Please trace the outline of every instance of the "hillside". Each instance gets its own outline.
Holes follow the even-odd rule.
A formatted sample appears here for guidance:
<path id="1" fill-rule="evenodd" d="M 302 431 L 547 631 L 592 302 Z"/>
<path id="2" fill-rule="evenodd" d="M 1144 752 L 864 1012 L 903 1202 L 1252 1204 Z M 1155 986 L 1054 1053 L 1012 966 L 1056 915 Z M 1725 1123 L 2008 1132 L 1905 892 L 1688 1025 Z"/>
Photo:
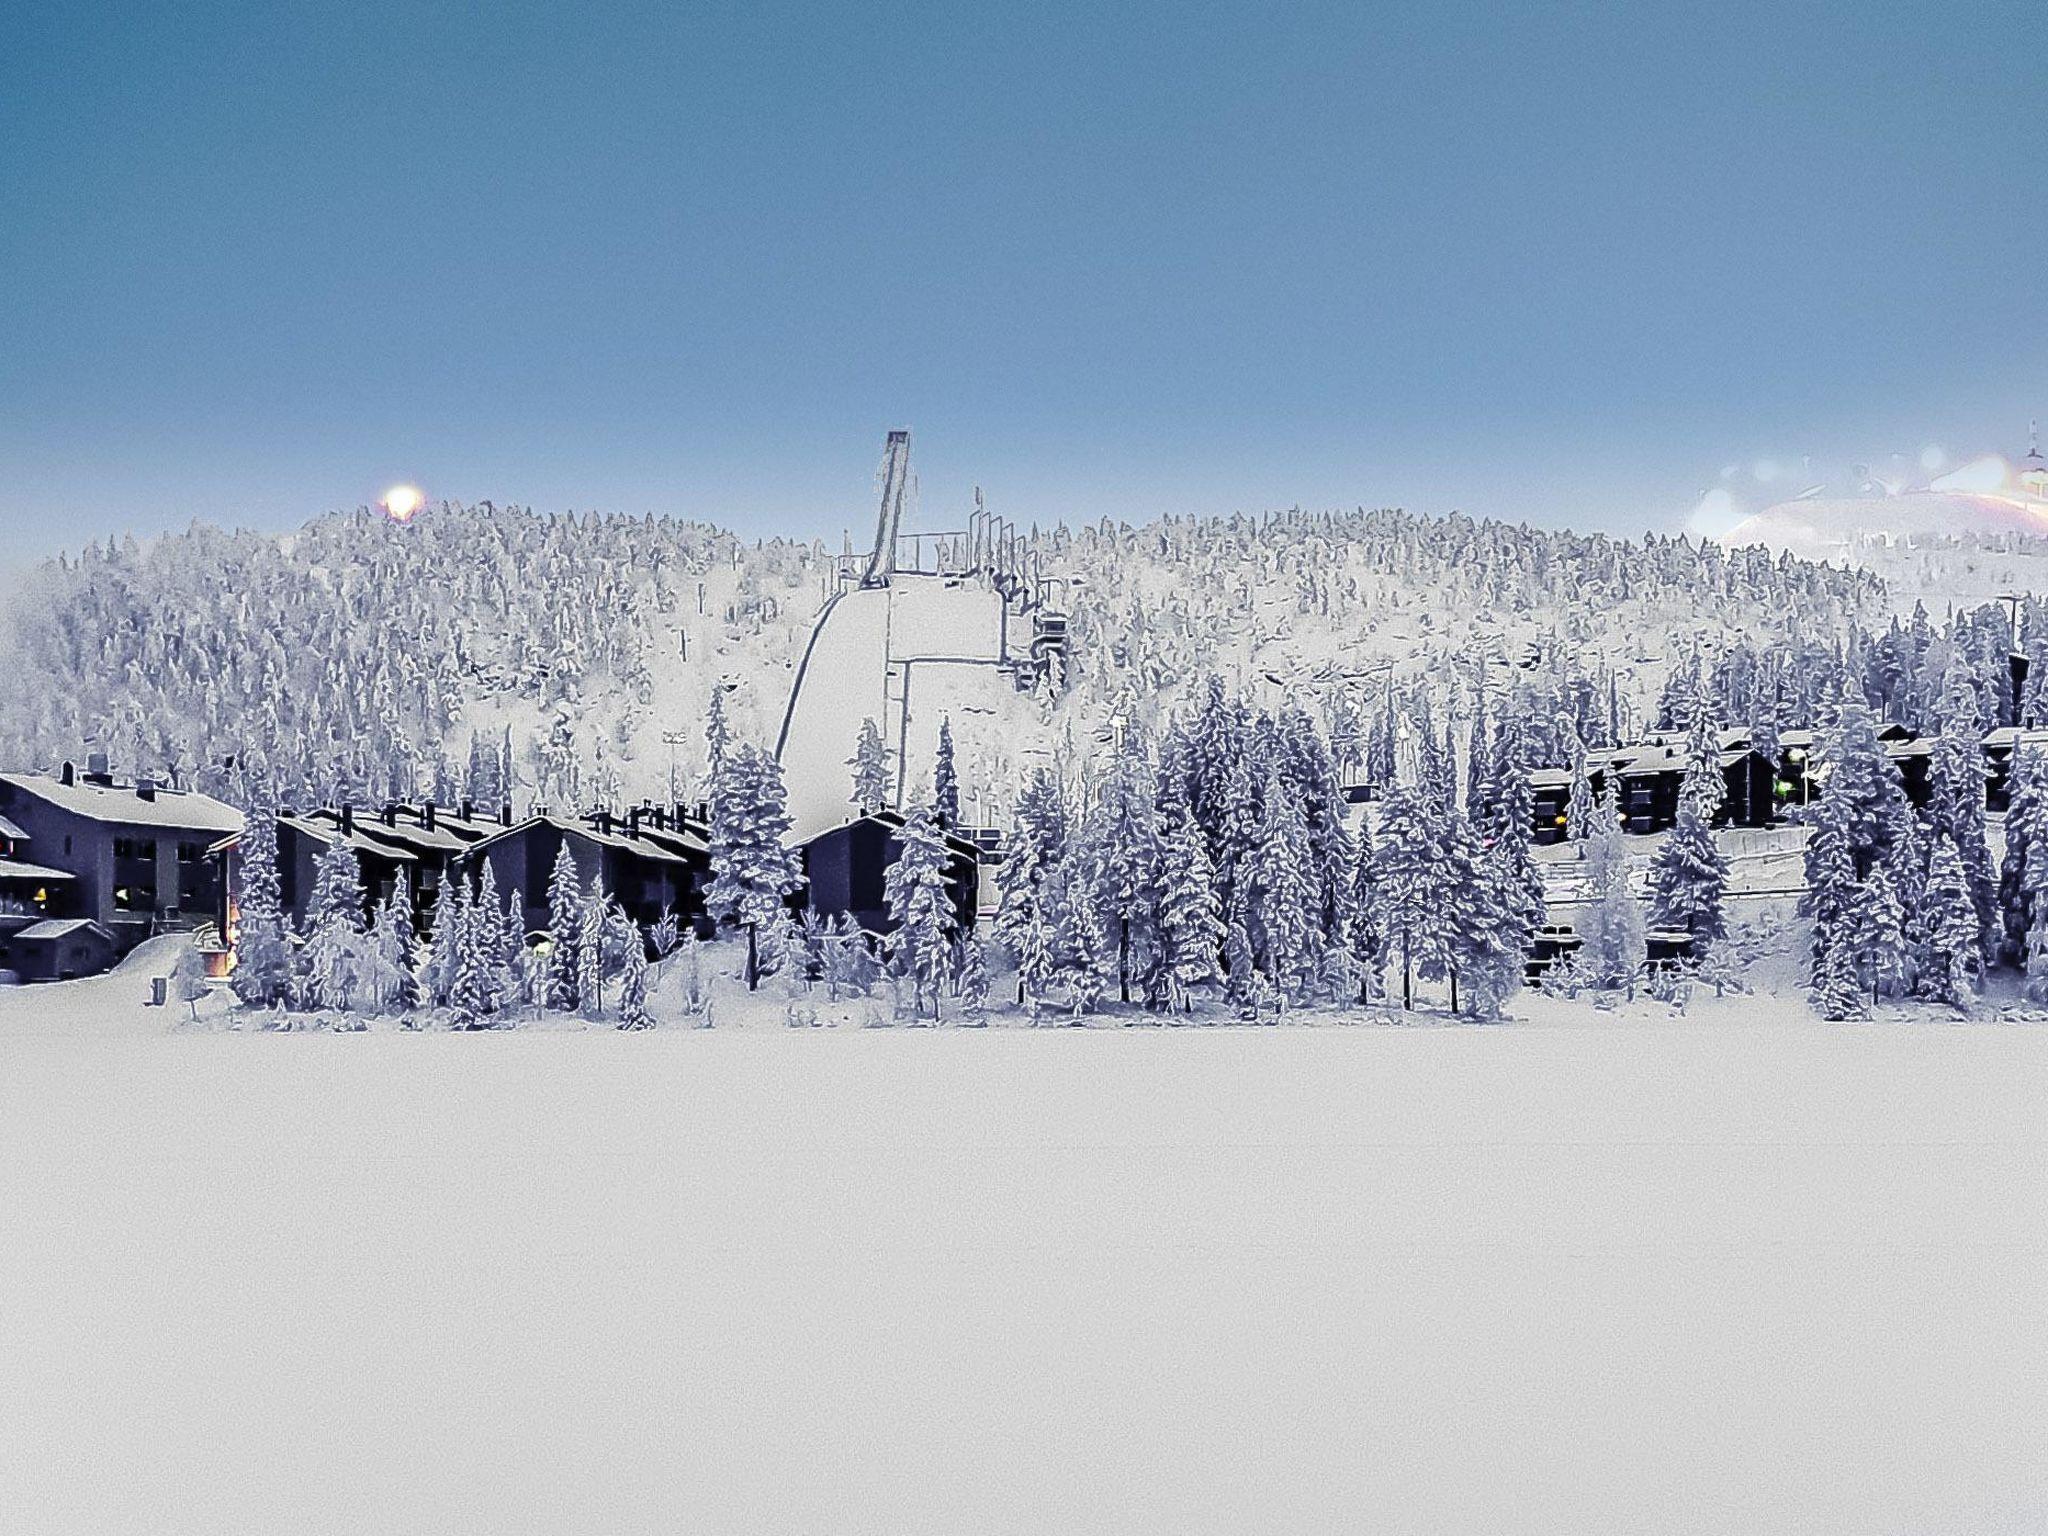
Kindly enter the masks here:
<path id="1" fill-rule="evenodd" d="M 568 805 L 666 794 L 698 782 L 706 702 L 720 688 L 735 734 L 773 744 L 815 618 L 832 589 L 837 560 L 816 542 L 748 541 L 706 524 L 484 505 L 433 507 L 403 526 L 363 510 L 326 516 L 283 538 L 201 527 L 142 546 L 94 547 L 36 570 L 15 595 L 6 635 L 13 686 L 0 701 L 0 760 L 38 768 L 101 746 L 121 765 L 237 793 L 224 759 L 261 754 L 296 800 L 421 794 Z M 1519 689 L 1592 740 L 1649 723 L 1673 668 L 1740 654 L 1745 687 L 1796 694 L 1828 671 L 1801 658 L 1840 654 L 1852 631 L 1872 632 L 1973 559 L 1983 596 L 2014 575 L 2009 550 L 1944 551 L 1939 561 L 1895 559 L 1892 586 L 1866 572 L 1661 537 L 1638 542 L 1388 511 L 1199 519 L 1033 531 L 1027 546 L 1072 625 L 1065 673 L 1026 692 L 986 666 L 934 678 L 914 699 L 906 780 L 914 789 L 939 718 L 952 717 L 968 789 L 996 817 L 1021 762 L 1081 751 L 1092 737 L 1172 709 L 1187 681 L 1216 671 L 1254 693 L 1309 699 L 1338 734 L 1397 695 L 1426 695 L 1437 718 L 1464 718 L 1477 687 Z"/>

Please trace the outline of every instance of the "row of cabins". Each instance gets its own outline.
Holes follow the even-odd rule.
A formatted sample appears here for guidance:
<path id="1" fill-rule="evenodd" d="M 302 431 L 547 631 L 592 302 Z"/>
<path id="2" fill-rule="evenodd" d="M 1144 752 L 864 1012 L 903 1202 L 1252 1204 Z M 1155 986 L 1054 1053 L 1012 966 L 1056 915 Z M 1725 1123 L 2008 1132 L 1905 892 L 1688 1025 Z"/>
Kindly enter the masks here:
<path id="1" fill-rule="evenodd" d="M 82 771 L 67 762 L 58 774 L 0 774 L 0 976 L 30 982 L 96 975 L 154 934 L 200 929 L 216 972 L 225 973 L 244 817 L 213 797 L 144 780 L 119 783 L 96 754 Z M 340 807 L 281 816 L 276 824 L 280 891 L 286 910 L 303 920 L 322 853 L 340 842 L 356 856 L 366 915 L 404 886 L 423 934 L 449 880 L 479 878 L 487 865 L 500 892 L 517 893 L 530 934 L 547 927 L 549 880 L 566 845 L 586 886 L 594 875 L 635 921 L 650 927 L 668 912 L 702 935 L 709 935 L 710 829 L 701 810 L 645 803 L 626 812 L 565 816 L 540 811 L 515 821 L 510 809 L 426 804 Z M 798 846 L 805 883 L 790 905 L 846 918 L 873 933 L 889 930 L 883 879 L 900 851 L 901 816 L 879 811 L 822 831 Z M 948 835 L 948 880 L 960 924 L 976 922 L 985 848 L 970 835 Z"/>
<path id="2" fill-rule="evenodd" d="M 539 936 L 549 924 L 549 886 L 558 858 L 566 846 L 586 887 L 595 876 L 635 922 L 649 928 L 668 912 L 703 937 L 713 931 L 705 900 L 710 880 L 710 827 L 702 812 L 648 802 L 627 811 L 565 816 L 539 811 L 515 822 L 508 806 L 487 817 L 466 804 L 451 812 L 437 807 L 388 805 L 371 815 L 344 806 L 279 818 L 280 896 L 295 920 L 304 920 L 320 855 L 340 841 L 358 858 L 366 914 L 402 888 L 410 893 L 418 929 L 427 932 L 441 891 L 451 879 L 479 880 L 487 866 L 501 895 L 517 894 L 528 934 Z M 900 853 L 901 815 L 885 810 L 853 818 L 797 845 L 805 885 L 789 899 L 792 909 L 842 917 L 875 934 L 890 930 L 884 891 L 885 872 Z M 970 927 L 979 915 L 980 866 L 984 850 L 972 836 L 948 835 L 948 882 L 959 924 Z M 224 892 L 234 888 L 239 834 L 216 845 Z M 222 931 L 233 931 L 233 913 L 222 909 Z"/>
<path id="3" fill-rule="evenodd" d="M 1780 758 L 1775 764 L 1752 746 L 1746 729 L 1723 730 L 1719 744 L 1726 793 L 1715 825 L 1748 828 L 1768 827 L 1811 800 L 1818 787 L 1810 772 L 1815 732 L 1789 729 L 1780 734 Z M 1590 750 L 1586 774 L 1596 798 L 1613 783 L 1624 830 L 1637 834 L 1655 834 L 1675 825 L 1686 764 L 1684 737 L 1672 734 L 1625 747 Z M 1555 844 L 1567 838 L 1572 771 L 1561 767 L 1532 770 L 1534 837 L 1539 844 Z M 1893 723 L 1879 728 L 1879 740 L 1900 772 L 1905 795 L 1916 808 L 1925 806 L 1930 792 L 1928 771 L 1935 742 Z M 2009 803 L 2012 759 L 2022 741 L 2048 747 L 2048 733 L 2004 726 L 1984 736 L 1986 809 L 2002 814 Z"/>

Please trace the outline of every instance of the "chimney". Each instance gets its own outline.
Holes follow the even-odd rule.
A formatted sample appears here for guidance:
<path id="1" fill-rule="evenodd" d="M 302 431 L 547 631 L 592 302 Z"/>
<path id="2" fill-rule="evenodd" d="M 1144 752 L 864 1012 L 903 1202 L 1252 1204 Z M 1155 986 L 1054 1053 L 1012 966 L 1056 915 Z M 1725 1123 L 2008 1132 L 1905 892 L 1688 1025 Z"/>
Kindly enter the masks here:
<path id="1" fill-rule="evenodd" d="M 629 836 L 637 838 L 640 834 L 642 815 L 641 809 L 636 807 L 629 812 L 627 820 L 627 831 Z"/>
<path id="2" fill-rule="evenodd" d="M 459 814 L 463 820 L 473 819 L 475 808 L 472 800 L 465 798 L 460 801 Z"/>
<path id="3" fill-rule="evenodd" d="M 103 751 L 88 752 L 87 761 L 86 782 L 104 787 L 110 787 L 113 781 L 110 769 L 110 761 L 107 753 Z"/>
<path id="4" fill-rule="evenodd" d="M 156 781 L 150 776 L 139 776 L 135 786 L 135 792 L 138 798 L 147 802 L 155 802 L 157 789 Z"/>
<path id="5" fill-rule="evenodd" d="M 353 807 L 345 802 L 340 808 L 339 824 L 342 833 L 345 837 L 353 836 L 354 830 Z"/>
<path id="6" fill-rule="evenodd" d="M 436 827 L 437 806 L 431 798 L 422 803 L 422 825 L 425 830 L 433 831 Z"/>
<path id="7" fill-rule="evenodd" d="M 512 824 L 513 820 L 512 805 L 509 799 L 501 802 L 499 810 L 499 816 L 500 826 L 509 828 Z"/>
<path id="8" fill-rule="evenodd" d="M 381 818 L 385 826 L 396 827 L 398 808 L 396 802 L 386 802 L 382 809 Z"/>
<path id="9" fill-rule="evenodd" d="M 60 777 L 60 783 L 68 788 L 76 783 L 76 770 L 74 764 L 70 760 L 66 760 L 61 764 Z"/>

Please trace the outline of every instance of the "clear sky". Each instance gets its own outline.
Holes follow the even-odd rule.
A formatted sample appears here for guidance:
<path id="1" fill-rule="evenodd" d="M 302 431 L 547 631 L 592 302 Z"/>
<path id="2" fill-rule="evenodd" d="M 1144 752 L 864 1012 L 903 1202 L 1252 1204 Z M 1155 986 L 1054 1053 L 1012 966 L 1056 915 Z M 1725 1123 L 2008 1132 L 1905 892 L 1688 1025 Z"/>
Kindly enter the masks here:
<path id="1" fill-rule="evenodd" d="M 2037 5 L 1263 4 L 395 3 L 40 3 L 0 19 L 0 526 L 16 556 L 203 519 L 280 528 L 413 479 L 434 495 L 707 516 L 753 531 L 830 532 L 865 519 L 885 428 L 912 426 L 927 525 L 951 523 L 975 482 L 1017 520 L 1366 502 L 1620 528 L 1675 525 L 1724 462 L 1753 456 L 2019 446 L 2028 414 L 2048 414 L 2047 60 Z"/>

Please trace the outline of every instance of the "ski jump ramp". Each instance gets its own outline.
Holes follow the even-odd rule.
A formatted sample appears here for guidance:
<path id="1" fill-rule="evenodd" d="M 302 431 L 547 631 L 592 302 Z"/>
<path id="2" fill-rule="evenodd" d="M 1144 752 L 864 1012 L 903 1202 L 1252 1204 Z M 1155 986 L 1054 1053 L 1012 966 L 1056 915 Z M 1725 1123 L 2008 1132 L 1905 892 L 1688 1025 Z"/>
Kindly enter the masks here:
<path id="1" fill-rule="evenodd" d="M 1005 603 L 995 591 L 970 578 L 896 572 L 887 585 L 849 587 L 826 603 L 796 670 L 777 749 L 788 792 L 793 838 L 800 842 L 852 816 L 850 759 L 864 719 L 875 719 L 891 752 L 900 802 L 917 799 L 927 791 L 939 726 L 950 700 L 999 696 L 1014 691 L 1008 674 L 997 669 L 1005 659 Z"/>

